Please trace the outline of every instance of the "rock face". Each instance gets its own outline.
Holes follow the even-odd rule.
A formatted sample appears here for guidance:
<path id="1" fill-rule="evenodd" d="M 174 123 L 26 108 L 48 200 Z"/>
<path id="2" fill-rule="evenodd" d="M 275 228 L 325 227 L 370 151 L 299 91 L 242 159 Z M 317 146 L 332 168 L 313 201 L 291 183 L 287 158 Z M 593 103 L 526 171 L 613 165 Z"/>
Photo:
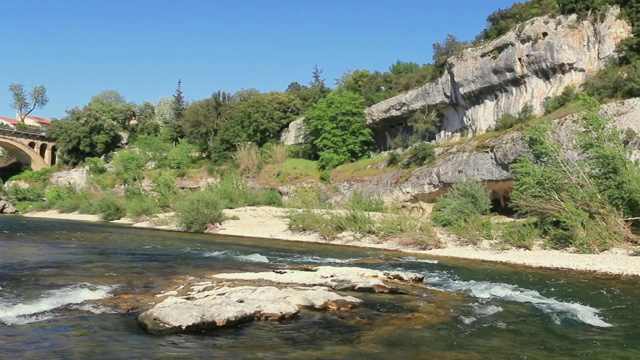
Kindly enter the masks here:
<path id="1" fill-rule="evenodd" d="M 290 145 L 301 144 L 306 141 L 306 137 L 304 131 L 304 122 L 305 118 L 303 117 L 295 120 L 289 124 L 288 128 L 283 131 L 281 135 L 280 141 L 285 145 Z"/>
<path id="2" fill-rule="evenodd" d="M 89 176 L 87 167 L 80 167 L 78 168 L 74 168 L 69 170 L 56 172 L 52 174 L 50 182 L 55 185 L 60 186 L 68 186 L 72 187 L 77 191 L 83 189 L 86 185 Z"/>
<path id="3" fill-rule="evenodd" d="M 417 273 L 401 272 L 385 272 L 360 268 L 344 268 L 324 266 L 304 270 L 276 270 L 272 272 L 225 274 L 212 276 L 217 280 L 238 280 L 243 281 L 243 285 L 233 286 L 229 282 L 219 283 L 205 282 L 184 286 L 159 296 L 172 295 L 151 309 L 144 312 L 138 317 L 138 322 L 143 329 L 152 334 L 166 334 L 207 330 L 234 325 L 254 320 L 275 320 L 291 318 L 297 315 L 302 307 L 320 310 L 348 310 L 361 304 L 363 300 L 350 296 L 343 296 L 335 293 L 332 289 L 346 289 L 371 292 L 399 292 L 390 284 L 398 282 L 417 283 L 423 281 L 423 276 Z M 279 287 L 264 285 L 265 281 L 287 285 Z M 248 280 L 258 283 L 262 286 L 250 286 L 244 285 Z M 183 296 L 178 296 L 178 290 L 188 289 Z"/>
<path id="4" fill-rule="evenodd" d="M 444 192 L 451 185 L 467 179 L 472 179 L 485 182 L 492 191 L 494 199 L 498 200 L 508 192 L 511 186 L 512 175 L 509 167 L 522 155 L 527 154 L 528 148 L 520 131 L 513 131 L 487 140 L 475 139 L 462 144 L 447 146 L 438 150 L 437 160 L 435 164 L 416 169 L 408 177 L 404 170 L 377 176 L 368 177 L 363 181 L 346 181 L 335 184 L 343 193 L 348 195 L 357 190 L 368 196 L 382 196 L 386 201 L 398 203 L 410 203 L 429 202 Z M 640 99 L 636 98 L 612 103 L 602 106 L 601 115 L 612 118 L 613 124 L 624 131 L 628 128 L 640 134 Z M 556 130 L 553 135 L 555 139 L 566 148 L 571 148 L 579 128 L 575 121 L 578 115 L 571 115 L 556 121 Z M 578 156 L 574 151 L 572 156 Z M 637 159 L 640 154 L 634 154 Z"/>
<path id="5" fill-rule="evenodd" d="M 447 72 L 437 80 L 422 87 L 383 101 L 366 109 L 368 123 L 376 129 L 378 140 L 384 148 L 399 131 L 406 126 L 402 119 L 415 111 L 426 109 L 437 112 L 441 122 L 437 140 L 444 141 L 465 132 L 479 134 L 494 126 L 497 119 L 506 113 L 517 114 L 527 105 L 531 105 L 536 113 L 541 113 L 546 98 L 560 95 L 567 86 L 578 86 L 604 66 L 614 54 L 618 43 L 631 35 L 631 26 L 623 20 L 618 19 L 619 8 L 611 8 L 600 22 L 580 21 L 575 16 L 543 17 L 533 19 L 502 37 L 484 45 L 465 50 L 462 55 L 448 59 Z"/>

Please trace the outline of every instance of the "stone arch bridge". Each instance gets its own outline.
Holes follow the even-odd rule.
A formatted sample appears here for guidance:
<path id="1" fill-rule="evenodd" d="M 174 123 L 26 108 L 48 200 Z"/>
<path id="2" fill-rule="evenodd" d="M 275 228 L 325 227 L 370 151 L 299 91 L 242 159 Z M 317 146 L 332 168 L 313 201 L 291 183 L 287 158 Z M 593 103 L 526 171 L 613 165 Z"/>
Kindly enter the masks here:
<path id="1" fill-rule="evenodd" d="M 0 146 L 8 151 L 21 163 L 30 165 L 33 170 L 38 170 L 55 165 L 57 158 L 57 150 L 54 142 L 44 134 L 7 129 L 0 129 Z"/>

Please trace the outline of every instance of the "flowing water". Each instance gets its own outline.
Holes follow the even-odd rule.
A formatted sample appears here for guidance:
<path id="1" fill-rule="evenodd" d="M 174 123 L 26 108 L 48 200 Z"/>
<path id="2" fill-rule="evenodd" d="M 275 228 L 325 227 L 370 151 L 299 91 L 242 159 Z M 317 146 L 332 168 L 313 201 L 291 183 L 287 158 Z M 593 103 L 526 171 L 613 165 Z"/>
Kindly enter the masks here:
<path id="1" fill-rule="evenodd" d="M 333 359 L 337 358 L 462 359 L 640 359 L 640 279 L 503 266 L 493 264 L 415 257 L 400 253 L 321 245 L 145 230 L 123 226 L 2 216 L 0 220 L 0 359 L 127 359 L 268 358 Z M 345 312 L 304 311 L 298 318 L 279 322 L 251 322 L 236 328 L 189 334 L 154 336 L 144 333 L 136 324 L 136 311 L 127 311 L 107 300 L 126 296 L 154 295 L 185 279 L 225 271 L 252 271 L 281 268 L 292 264 L 322 264 L 417 271 L 424 274 L 427 287 L 410 295 L 350 294 L 366 300 L 363 308 Z"/>

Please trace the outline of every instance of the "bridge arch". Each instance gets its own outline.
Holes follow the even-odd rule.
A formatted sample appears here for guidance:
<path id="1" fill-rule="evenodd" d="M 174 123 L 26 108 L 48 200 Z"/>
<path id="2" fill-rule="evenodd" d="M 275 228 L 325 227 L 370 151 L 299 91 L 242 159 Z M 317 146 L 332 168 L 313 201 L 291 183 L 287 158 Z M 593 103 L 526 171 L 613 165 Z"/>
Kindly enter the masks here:
<path id="1" fill-rule="evenodd" d="M 1 137 L 0 140 L 0 147 L 2 147 L 9 151 L 11 154 L 15 156 L 18 161 L 24 164 L 29 164 L 33 170 L 39 170 L 48 167 L 43 157 L 34 149 L 26 145 L 8 138 Z"/>

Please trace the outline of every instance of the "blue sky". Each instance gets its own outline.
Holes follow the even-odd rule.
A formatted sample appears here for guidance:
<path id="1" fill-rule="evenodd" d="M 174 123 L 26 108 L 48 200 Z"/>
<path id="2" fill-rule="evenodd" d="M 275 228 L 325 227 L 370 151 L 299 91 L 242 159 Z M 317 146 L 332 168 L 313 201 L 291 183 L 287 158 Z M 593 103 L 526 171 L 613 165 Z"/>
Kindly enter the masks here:
<path id="1" fill-rule="evenodd" d="M 217 89 L 232 92 L 245 88 L 255 88 L 261 91 L 284 90 L 291 81 L 308 84 L 314 64 L 323 70 L 329 86 L 348 69 L 386 70 L 396 60 L 431 63 L 433 42 L 441 42 L 449 32 L 462 40 L 470 40 L 486 26 L 486 17 L 493 11 L 510 6 L 514 0 L 224 0 L 30 0 L 0 0 L 2 23 L 0 31 L 0 116 L 15 116 L 15 111 L 10 108 L 9 83 L 20 82 L 28 88 L 41 84 L 47 87 L 50 101 L 44 109 L 35 111 L 34 115 L 61 118 L 70 107 L 86 105 L 92 96 L 104 90 L 117 90 L 129 101 L 140 103 L 144 101 L 156 102 L 160 97 L 171 97 L 178 79 L 182 80 L 185 97 L 189 100 L 204 99 Z"/>

